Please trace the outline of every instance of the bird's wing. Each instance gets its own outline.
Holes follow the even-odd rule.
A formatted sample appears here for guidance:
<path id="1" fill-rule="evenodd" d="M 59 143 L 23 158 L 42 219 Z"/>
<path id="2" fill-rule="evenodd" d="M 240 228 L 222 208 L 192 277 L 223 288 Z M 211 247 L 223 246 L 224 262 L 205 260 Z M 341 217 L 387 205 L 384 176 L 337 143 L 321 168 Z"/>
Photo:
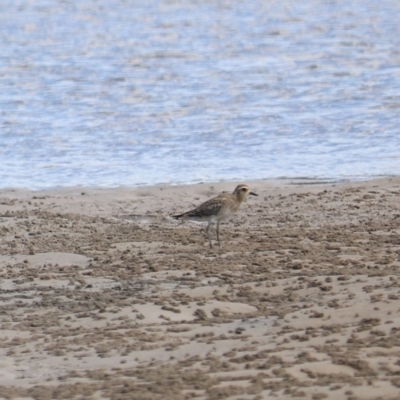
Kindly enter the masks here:
<path id="1" fill-rule="evenodd" d="M 208 217 L 214 215 L 218 213 L 222 207 L 223 203 L 217 198 L 213 198 L 200 205 L 200 206 L 184 214 L 188 216 L 196 218 L 197 217 Z"/>

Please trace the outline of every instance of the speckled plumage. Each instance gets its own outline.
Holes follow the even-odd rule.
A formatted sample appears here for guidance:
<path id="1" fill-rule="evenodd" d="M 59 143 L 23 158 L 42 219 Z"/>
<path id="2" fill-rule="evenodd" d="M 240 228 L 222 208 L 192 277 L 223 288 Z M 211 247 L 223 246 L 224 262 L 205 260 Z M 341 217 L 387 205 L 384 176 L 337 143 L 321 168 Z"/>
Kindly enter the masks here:
<path id="1" fill-rule="evenodd" d="M 198 207 L 185 213 L 171 216 L 176 219 L 189 220 L 199 222 L 208 222 L 206 229 L 206 231 L 210 246 L 212 249 L 212 245 L 209 233 L 209 229 L 213 222 L 217 222 L 217 226 L 216 230 L 217 234 L 218 245 L 220 245 L 219 232 L 219 226 L 220 222 L 232 216 L 238 209 L 243 201 L 250 195 L 259 196 L 255 193 L 250 191 L 249 186 L 242 184 L 236 187 L 233 193 L 221 194 L 205 202 Z"/>

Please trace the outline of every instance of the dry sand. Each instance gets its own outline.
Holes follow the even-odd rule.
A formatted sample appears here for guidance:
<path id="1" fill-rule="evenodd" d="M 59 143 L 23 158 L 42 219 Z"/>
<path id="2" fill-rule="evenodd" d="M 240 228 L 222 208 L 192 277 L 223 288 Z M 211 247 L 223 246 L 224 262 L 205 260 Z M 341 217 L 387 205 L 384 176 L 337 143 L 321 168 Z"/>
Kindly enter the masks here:
<path id="1" fill-rule="evenodd" d="M 260 196 L 249 198 L 235 217 L 220 226 L 222 246 L 210 250 L 202 225 L 177 223 L 168 215 L 184 211 L 225 190 L 232 191 L 236 183 L 201 184 L 197 185 L 109 189 L 76 188 L 48 191 L 0 190 L 0 398 L 37 399 L 278 399 L 399 399 L 400 390 L 400 178 L 389 178 L 366 182 L 333 184 L 303 184 L 299 182 L 247 182 Z"/>

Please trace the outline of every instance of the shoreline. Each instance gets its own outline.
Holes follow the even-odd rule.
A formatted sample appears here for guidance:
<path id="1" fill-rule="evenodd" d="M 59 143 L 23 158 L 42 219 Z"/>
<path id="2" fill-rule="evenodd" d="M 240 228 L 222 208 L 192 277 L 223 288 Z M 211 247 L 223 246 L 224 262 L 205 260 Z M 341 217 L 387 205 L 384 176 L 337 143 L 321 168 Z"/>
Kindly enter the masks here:
<path id="1" fill-rule="evenodd" d="M 399 391 L 400 317 L 400 176 L 357 182 L 313 184 L 244 181 L 260 196 L 248 198 L 233 218 L 220 224 L 221 247 L 209 248 L 203 225 L 175 222 L 169 215 L 185 211 L 224 191 L 232 192 L 237 182 L 105 189 L 84 187 L 50 190 L 0 189 L 0 371 L 0 398 L 66 398 L 77 396 L 105 398 L 198 399 L 214 398 L 289 399 L 298 394 L 306 398 L 335 399 L 339 398 L 396 399 Z"/>
<path id="2" fill-rule="evenodd" d="M 294 178 L 288 177 L 269 178 L 240 180 L 240 179 L 213 181 L 190 182 L 182 183 L 166 183 L 148 184 L 134 185 L 104 186 L 88 185 L 66 186 L 59 186 L 40 188 L 12 187 L 13 186 L 0 188 L 0 191 L 25 191 L 38 192 L 70 190 L 87 189 L 99 190 L 102 189 L 133 189 L 159 187 L 179 187 L 210 184 L 211 185 L 224 184 L 228 183 L 235 184 L 246 182 L 265 182 L 279 185 L 292 184 L 297 185 L 301 184 L 306 185 L 332 184 L 351 183 L 365 182 L 383 179 L 388 179 L 400 177 L 400 175 L 381 175 L 379 176 L 347 177 L 330 178 L 306 177 L 308 176 Z"/>

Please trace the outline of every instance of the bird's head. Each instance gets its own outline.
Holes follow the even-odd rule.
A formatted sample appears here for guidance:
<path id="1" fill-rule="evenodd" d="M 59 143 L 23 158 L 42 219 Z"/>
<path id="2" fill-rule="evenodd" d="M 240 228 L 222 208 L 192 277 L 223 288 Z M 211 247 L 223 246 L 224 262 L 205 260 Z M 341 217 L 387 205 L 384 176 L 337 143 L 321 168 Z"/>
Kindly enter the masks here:
<path id="1" fill-rule="evenodd" d="M 241 203 L 243 201 L 247 198 L 248 195 L 258 196 L 257 194 L 249 190 L 251 189 L 245 184 L 239 184 L 235 189 L 233 193 Z"/>

